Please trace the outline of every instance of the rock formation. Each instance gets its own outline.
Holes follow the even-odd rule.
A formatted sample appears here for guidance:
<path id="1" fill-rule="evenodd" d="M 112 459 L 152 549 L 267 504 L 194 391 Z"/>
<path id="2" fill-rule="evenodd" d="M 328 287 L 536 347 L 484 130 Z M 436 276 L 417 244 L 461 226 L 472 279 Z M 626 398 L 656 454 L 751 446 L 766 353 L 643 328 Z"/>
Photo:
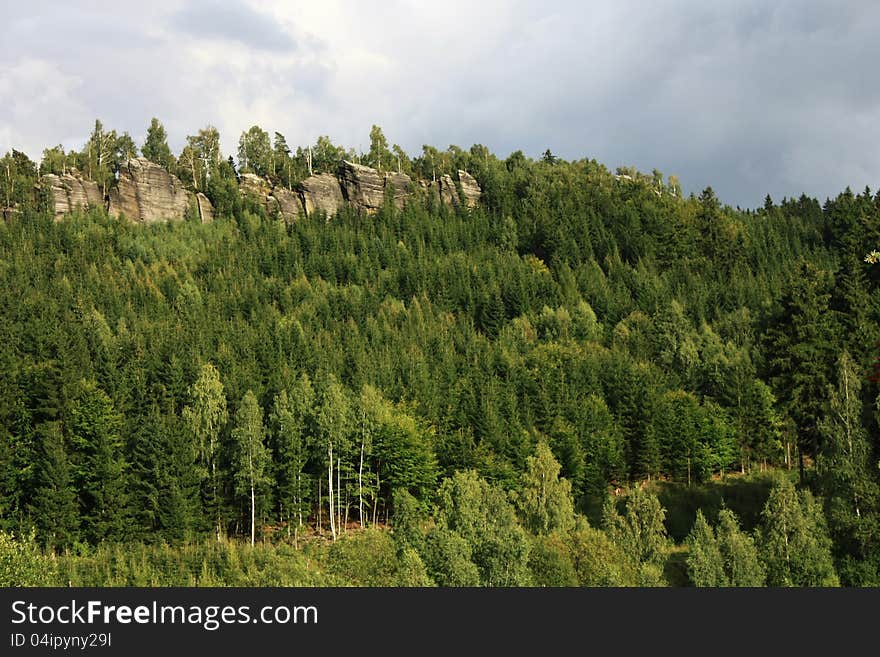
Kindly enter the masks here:
<path id="1" fill-rule="evenodd" d="M 54 207 L 54 212 L 56 221 L 64 216 L 77 210 L 85 210 L 89 207 L 103 207 L 104 203 L 96 183 L 83 178 L 75 171 L 60 176 L 55 174 L 47 174 L 41 177 L 41 185 L 49 189 L 52 195 Z"/>
<path id="2" fill-rule="evenodd" d="M 109 193 L 109 213 L 114 216 L 124 216 L 130 220 L 142 223 L 153 223 L 163 221 L 182 221 L 190 205 L 190 200 L 193 196 L 183 185 L 180 180 L 158 165 L 144 158 L 135 158 L 130 160 L 120 168 L 117 184 Z"/>
<path id="3" fill-rule="evenodd" d="M 473 208 L 478 205 L 482 194 L 481 189 L 475 178 L 467 172 L 463 170 L 458 170 L 458 177 L 464 204 L 469 208 Z"/>
<path id="4" fill-rule="evenodd" d="M 381 208 L 384 203 L 384 194 L 385 182 L 376 169 L 347 161 L 343 161 L 339 169 L 339 178 L 344 198 L 354 205 L 370 212 Z"/>
<path id="5" fill-rule="evenodd" d="M 268 181 L 252 173 L 242 173 L 239 178 L 239 188 L 242 195 L 250 198 L 263 207 L 270 216 L 275 214 L 278 210 L 278 203 L 276 199 L 273 195 L 273 191 Z"/>
<path id="6" fill-rule="evenodd" d="M 323 211 L 328 218 L 336 214 L 343 204 L 344 200 L 341 186 L 337 178 L 331 174 L 326 173 L 310 176 L 301 182 L 298 189 L 305 215 L 311 215 L 315 210 Z"/>
<path id="7" fill-rule="evenodd" d="M 406 199 L 412 195 L 412 180 L 407 174 L 399 173 L 390 173 L 385 176 L 384 184 L 386 188 L 390 188 L 394 205 L 399 209 L 403 209 Z"/>
<path id="8" fill-rule="evenodd" d="M 402 209 L 415 192 L 420 200 L 426 196 L 451 207 L 476 207 L 481 197 L 481 190 L 475 179 L 462 169 L 457 172 L 458 185 L 448 173 L 435 182 L 415 184 L 407 174 L 390 172 L 382 173 L 369 167 L 343 160 L 336 174 L 326 173 L 309 176 L 293 189 L 274 187 L 266 180 L 252 173 L 241 174 L 239 181 L 240 193 L 264 209 L 269 216 L 278 216 L 287 222 L 320 211 L 331 217 L 347 204 L 370 214 L 384 206 L 386 193 L 396 208 Z M 189 211 L 196 211 L 203 224 L 213 221 L 214 213 L 212 205 L 206 194 L 189 192 L 178 178 L 158 165 L 143 158 L 134 158 L 121 167 L 116 184 L 111 188 L 107 205 L 110 215 L 122 216 L 139 223 L 183 220 Z M 77 209 L 104 205 L 97 184 L 73 173 L 60 176 L 49 173 L 41 178 L 41 185 L 52 191 L 56 219 Z"/>
<path id="9" fill-rule="evenodd" d="M 289 223 L 296 220 L 303 212 L 303 205 L 299 194 L 284 187 L 275 187 L 272 191 L 272 197 L 274 197 L 278 213 L 284 221 Z"/>

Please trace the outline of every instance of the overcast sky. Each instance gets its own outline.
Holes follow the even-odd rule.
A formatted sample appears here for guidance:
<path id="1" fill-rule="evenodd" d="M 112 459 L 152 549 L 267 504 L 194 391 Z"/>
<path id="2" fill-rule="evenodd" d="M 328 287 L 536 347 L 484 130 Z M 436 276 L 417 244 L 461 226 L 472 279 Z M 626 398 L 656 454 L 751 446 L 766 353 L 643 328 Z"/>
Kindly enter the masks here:
<path id="1" fill-rule="evenodd" d="M 384 2 L 248 0 L 27 2 L 0 0 L 0 154 L 15 146 L 37 159 L 47 145 L 81 148 L 96 118 L 141 142 L 152 115 L 167 127 L 172 148 L 178 152 L 186 136 L 211 123 L 220 130 L 224 154 L 234 153 L 240 133 L 253 124 L 285 134 L 290 145 L 306 145 L 324 133 L 342 145 L 367 150 L 371 124 L 380 124 L 389 140 L 415 156 L 425 143 L 441 147 L 482 143 L 503 158 L 518 148 L 534 158 L 547 149 L 567 159 L 594 158 L 613 169 L 623 164 L 679 176 L 686 193 L 711 185 L 724 202 L 745 207 L 759 206 L 768 192 L 777 200 L 805 192 L 822 200 L 849 185 L 856 191 L 880 185 L 880 3 L 739 0 L 571 1 L 515 2 L 451 0 L 442 3 L 390 0 Z"/>

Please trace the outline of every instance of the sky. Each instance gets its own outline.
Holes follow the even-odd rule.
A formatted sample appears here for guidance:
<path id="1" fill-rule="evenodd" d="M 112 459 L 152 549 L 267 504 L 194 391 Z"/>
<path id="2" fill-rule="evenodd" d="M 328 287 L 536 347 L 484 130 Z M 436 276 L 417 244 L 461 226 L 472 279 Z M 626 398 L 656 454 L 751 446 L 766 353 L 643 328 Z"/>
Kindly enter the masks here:
<path id="1" fill-rule="evenodd" d="M 292 2 L 283 0 L 99 1 L 64 2 L 0 0 L 4 36 L 0 40 L 0 154 L 14 147 L 38 160 L 45 147 L 81 148 L 97 118 L 117 132 L 128 131 L 140 145 L 154 115 L 166 126 L 173 151 L 178 153 L 187 136 L 210 124 L 219 128 L 224 155 L 235 154 L 240 133 L 256 123 L 270 133 L 281 132 L 292 146 L 314 143 L 319 135 L 329 135 L 335 143 L 368 151 L 370 126 L 379 124 L 389 140 L 416 156 L 424 143 L 438 147 L 484 145 L 501 158 L 518 149 L 535 158 L 548 149 L 566 159 L 594 158 L 611 169 L 624 165 L 678 175 L 686 194 L 711 186 L 721 200 L 733 206 L 757 207 L 768 193 L 776 200 L 806 194 L 823 201 L 849 186 L 856 191 L 880 186 L 880 4 L 873 1 L 746 0 L 480 1 L 417 2 L 413 0 Z"/>

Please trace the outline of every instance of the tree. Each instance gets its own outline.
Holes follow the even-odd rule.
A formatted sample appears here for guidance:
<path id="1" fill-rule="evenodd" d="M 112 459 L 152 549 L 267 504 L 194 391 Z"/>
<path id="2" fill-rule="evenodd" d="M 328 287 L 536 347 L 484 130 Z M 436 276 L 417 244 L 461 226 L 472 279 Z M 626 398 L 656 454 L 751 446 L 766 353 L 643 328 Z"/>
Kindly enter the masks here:
<path id="1" fill-rule="evenodd" d="M 342 454 L 347 456 L 350 445 L 352 425 L 352 412 L 348 392 L 332 375 L 327 378 L 322 387 L 316 415 L 316 426 L 320 443 L 327 451 L 327 472 L 329 516 L 332 538 L 336 540 L 341 518 L 337 515 L 340 504 L 340 470 Z M 337 474 L 337 479 L 334 483 L 334 467 Z M 336 491 L 336 498 L 334 498 L 334 486 Z"/>
<path id="2" fill-rule="evenodd" d="M 262 410 L 253 392 L 248 390 L 244 396 L 235 417 L 235 425 L 232 431 L 234 480 L 236 493 L 243 496 L 249 493 L 251 514 L 250 531 L 250 542 L 253 547 L 255 539 L 256 491 L 270 482 L 267 472 L 270 461 L 269 453 L 264 443 L 265 435 Z"/>
<path id="3" fill-rule="evenodd" d="M 37 492 L 34 498 L 32 511 L 41 542 L 50 547 L 63 549 L 71 546 L 77 537 L 79 514 L 76 491 L 73 485 L 73 475 L 64 442 L 64 438 L 60 422 L 47 422 L 40 425 L 37 430 L 40 450 L 36 476 L 38 484 Z"/>
<path id="4" fill-rule="evenodd" d="M 687 564 L 691 582 L 697 587 L 725 587 L 730 583 L 725 572 L 724 561 L 713 529 L 707 522 L 701 510 L 698 509 L 695 522 L 686 540 L 688 549 Z"/>
<path id="5" fill-rule="evenodd" d="M 12 208 L 29 205 L 33 195 L 33 188 L 36 181 L 36 165 L 23 152 L 13 149 L 0 160 L 0 201 L 4 208 Z"/>
<path id="6" fill-rule="evenodd" d="M 535 456 L 527 458 L 526 472 L 522 475 L 522 485 L 520 491 L 514 496 L 526 528 L 536 534 L 548 534 L 556 530 L 567 531 L 574 527 L 575 518 L 571 493 L 571 485 L 569 481 L 559 477 L 560 466 L 546 442 L 539 442 L 535 451 Z"/>
<path id="7" fill-rule="evenodd" d="M 293 189 L 294 174 L 293 165 L 293 161 L 291 157 L 291 150 L 284 135 L 276 131 L 274 137 L 270 174 L 273 179 L 279 180 L 291 190 Z"/>
<path id="8" fill-rule="evenodd" d="M 115 134 L 111 132 L 106 132 L 101 121 L 96 118 L 94 129 L 89 138 L 82 153 L 85 163 L 84 171 L 88 178 L 99 182 L 111 172 L 107 169 L 107 165 L 112 154 L 112 148 L 115 141 Z"/>
<path id="9" fill-rule="evenodd" d="M 782 477 L 772 489 L 761 514 L 759 553 L 767 571 L 767 583 L 771 586 L 795 587 L 800 586 L 838 586 L 838 579 L 834 569 L 831 551 L 831 545 L 821 508 L 808 491 L 798 492 L 788 479 Z"/>
<path id="10" fill-rule="evenodd" d="M 618 513 L 613 498 L 609 497 L 603 510 L 603 522 L 605 530 L 611 540 L 622 549 L 627 558 L 638 570 L 640 579 L 662 581 L 662 570 L 665 563 L 668 544 L 667 532 L 664 525 L 665 511 L 656 495 L 636 486 L 628 495 L 624 516 Z"/>
<path id="11" fill-rule="evenodd" d="M 267 177 L 273 173 L 273 151 L 271 147 L 269 134 L 258 126 L 256 124 L 240 135 L 238 154 L 239 169 L 244 172 L 251 172 L 261 177 Z"/>
<path id="12" fill-rule="evenodd" d="M 880 531 L 878 512 L 880 498 L 876 470 L 871 467 L 871 449 L 862 420 L 863 413 L 861 389 L 861 376 L 855 363 L 848 353 L 844 352 L 838 360 L 837 375 L 837 387 L 829 390 L 828 410 L 826 416 L 820 420 L 818 429 L 823 442 L 816 465 L 832 537 L 839 552 L 863 559 L 871 555 Z"/>
<path id="13" fill-rule="evenodd" d="M 95 544 L 103 540 L 121 540 L 129 535 L 131 526 L 128 502 L 128 473 L 129 467 L 124 455 L 124 444 L 121 434 L 122 418 L 116 410 L 110 397 L 92 381 L 79 381 L 69 405 L 67 428 L 69 433 L 72 452 L 74 482 L 78 491 L 80 508 L 86 537 Z"/>
<path id="14" fill-rule="evenodd" d="M 211 363 L 206 363 L 201 368 L 198 378 L 189 390 L 190 404 L 183 409 L 182 416 L 195 440 L 197 457 L 203 468 L 202 478 L 208 482 L 207 498 L 209 508 L 215 513 L 215 528 L 218 541 L 221 533 L 220 514 L 219 485 L 217 469 L 219 434 L 228 419 L 227 403 L 219 373 Z"/>
<path id="15" fill-rule="evenodd" d="M 488 586 L 523 586 L 529 583 L 528 563 L 530 544 L 525 531 L 518 525 L 515 512 L 503 492 L 479 477 L 473 470 L 456 473 L 444 481 L 439 492 L 440 503 L 437 515 L 438 525 L 456 533 L 464 539 L 470 547 L 473 561 L 479 570 L 482 583 Z"/>
<path id="16" fill-rule="evenodd" d="M 197 134 L 186 137 L 186 144 L 179 157 L 177 164 L 179 177 L 189 182 L 196 191 L 208 190 L 209 181 L 216 175 L 221 163 L 220 142 L 219 131 L 213 126 L 209 125 L 197 132 Z"/>
<path id="17" fill-rule="evenodd" d="M 167 134 L 165 128 L 157 118 L 153 117 L 149 126 L 145 140 L 141 150 L 143 157 L 157 164 L 170 171 L 173 163 L 173 156 L 167 141 Z"/>
<path id="18" fill-rule="evenodd" d="M 729 508 L 720 510 L 716 532 L 717 542 L 724 564 L 724 571 L 730 586 L 739 587 L 757 587 L 764 586 L 766 579 L 765 571 L 759 559 L 757 549 L 753 538 L 741 530 L 735 514 Z"/>
<path id="19" fill-rule="evenodd" d="M 832 280 L 830 274 L 807 262 L 803 262 L 782 301 L 781 310 L 767 334 L 770 374 L 779 399 L 788 414 L 795 421 L 799 436 L 799 461 L 802 480 L 804 471 L 803 451 L 817 456 L 820 440 L 818 425 L 824 414 L 824 401 L 828 387 L 832 380 L 835 348 L 836 319 L 829 305 Z"/>
<path id="20" fill-rule="evenodd" d="M 303 373 L 292 386 L 290 392 L 283 390 L 275 397 L 271 421 L 275 429 L 278 496 L 283 518 L 286 511 L 288 531 L 289 536 L 292 519 L 296 518 L 294 537 L 295 543 L 298 538 L 298 530 L 303 525 L 304 493 L 309 487 L 304 480 L 306 476 L 304 470 L 308 460 L 310 444 L 314 438 L 314 419 L 315 393 L 308 375 Z"/>
<path id="21" fill-rule="evenodd" d="M 373 125 L 370 132 L 370 149 L 368 155 L 368 160 L 372 166 L 381 171 L 383 170 L 383 164 L 386 171 L 389 167 L 393 156 L 388 147 L 388 142 L 379 126 Z"/>

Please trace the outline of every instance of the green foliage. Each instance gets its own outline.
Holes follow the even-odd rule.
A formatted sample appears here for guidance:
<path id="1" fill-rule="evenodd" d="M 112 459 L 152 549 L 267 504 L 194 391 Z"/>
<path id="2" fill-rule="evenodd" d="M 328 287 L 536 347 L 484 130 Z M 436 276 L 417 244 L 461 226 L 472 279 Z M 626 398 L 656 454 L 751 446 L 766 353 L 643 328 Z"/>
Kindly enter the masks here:
<path id="1" fill-rule="evenodd" d="M 143 157 L 157 164 L 170 171 L 173 165 L 174 160 L 169 146 L 167 140 L 167 133 L 164 127 L 155 116 L 151 121 L 147 133 L 144 144 L 141 149 Z"/>
<path id="2" fill-rule="evenodd" d="M 808 491 L 797 491 L 792 483 L 786 479 L 780 479 L 778 484 L 772 489 L 762 514 L 763 520 L 759 536 L 759 553 L 767 571 L 767 584 L 771 586 L 799 586 L 810 587 L 839 585 L 831 554 L 831 543 L 821 508 Z"/>
<path id="3" fill-rule="evenodd" d="M 530 545 L 526 533 L 518 524 L 514 510 L 503 492 L 482 479 L 474 471 L 459 472 L 441 484 L 437 521 L 439 525 L 459 534 L 470 546 L 473 561 L 479 569 L 481 582 L 489 586 L 522 586 L 529 583 L 528 558 Z"/>
<path id="4" fill-rule="evenodd" d="M 824 501 L 830 530 L 838 552 L 864 559 L 875 553 L 880 546 L 880 491 L 876 468 L 872 468 L 868 433 L 862 422 L 863 411 L 861 391 L 862 383 L 860 374 L 850 355 L 845 351 L 838 360 L 837 387 L 829 391 L 828 412 L 818 425 L 819 433 L 822 439 L 816 467 Z"/>
<path id="5" fill-rule="evenodd" d="M 0 587 L 47 586 L 52 584 L 55 571 L 55 561 L 43 555 L 37 543 L 33 532 L 26 535 L 17 537 L 13 534 L 0 530 Z"/>
<path id="6" fill-rule="evenodd" d="M 718 545 L 724 564 L 724 571 L 729 585 L 737 587 L 755 587 L 764 586 L 766 579 L 765 569 L 759 559 L 756 545 L 752 537 L 741 530 L 735 514 L 729 509 L 722 509 L 719 514 L 719 520 L 715 531 Z"/>
<path id="7" fill-rule="evenodd" d="M 625 514 L 618 514 L 613 498 L 608 498 L 603 513 L 604 528 L 609 537 L 623 552 L 636 569 L 645 573 L 648 579 L 653 579 L 656 572 L 661 572 L 667 556 L 668 542 L 666 529 L 664 525 L 665 512 L 656 495 L 639 487 L 634 487 L 626 498 Z"/>
<path id="8" fill-rule="evenodd" d="M 559 478 L 560 466 L 546 443 L 540 441 L 536 448 L 535 456 L 527 458 L 527 470 L 523 476 L 522 485 L 515 497 L 525 528 L 536 534 L 547 534 L 556 530 L 564 532 L 574 527 L 575 518 L 571 496 L 571 485 L 567 480 Z"/>
<path id="9" fill-rule="evenodd" d="M 481 582 L 481 576 L 480 571 L 472 559 L 473 555 L 469 542 L 456 532 L 445 527 L 440 526 L 430 529 L 426 536 L 424 552 L 424 562 L 430 576 L 440 587 L 470 587 L 479 586 Z"/>
<path id="10" fill-rule="evenodd" d="M 697 587 L 727 587 L 730 583 L 726 574 L 724 560 L 715 533 L 704 517 L 702 512 L 698 511 L 694 525 L 686 541 L 688 550 L 687 563 L 690 580 Z"/>
<path id="11" fill-rule="evenodd" d="M 77 552 L 65 563 L 91 581 L 299 582 L 310 577 L 284 574 L 269 547 L 198 549 L 203 539 L 238 541 L 259 523 L 262 540 L 300 548 L 321 564 L 331 551 L 321 538 L 345 538 L 393 520 L 394 554 L 383 581 L 469 585 L 507 583 L 648 585 L 684 581 L 685 550 L 669 550 L 663 532 L 683 542 L 699 509 L 712 525 L 730 584 L 751 585 L 764 579 L 749 537 L 769 493 L 763 473 L 802 462 L 802 484 L 822 493 L 838 573 L 845 584 L 877 582 L 878 425 L 866 406 L 877 397 L 876 383 L 854 383 L 876 358 L 880 273 L 860 256 L 879 241 L 876 197 L 847 191 L 823 205 L 804 196 L 750 211 L 726 207 L 711 190 L 685 199 L 676 178 L 624 168 L 614 173 L 595 161 L 493 155 L 485 146 L 425 148 L 411 159 L 374 127 L 367 155 L 336 145 L 326 135 L 304 147 L 255 126 L 243 135 L 240 165 L 292 190 L 310 173 L 336 172 L 343 158 L 413 175 L 417 193 L 403 210 L 387 208 L 365 220 L 345 207 L 331 221 L 315 215 L 285 226 L 241 198 L 235 161 L 220 154 L 219 132 L 209 125 L 190 136 L 173 163 L 164 128 L 153 120 L 142 152 L 212 200 L 217 220 L 145 226 L 111 220 L 99 207 L 56 223 L 45 193 L 34 194 L 38 168 L 20 151 L 8 153 L 0 170 L 0 514 L 0 528 L 24 536 L 32 526 L 45 550 Z M 81 150 L 46 149 L 39 173 L 83 173 L 109 192 L 115 168 L 135 152 L 131 138 L 96 123 Z M 437 204 L 426 184 L 461 169 L 472 172 L 482 188 L 482 203 L 471 211 Z M 646 476 L 663 503 L 657 507 L 633 492 L 625 515 L 607 513 L 606 531 L 588 527 L 578 511 L 598 521 L 608 493 L 625 491 Z M 141 558 L 170 564 L 175 550 L 203 563 L 139 569 L 116 543 L 133 540 Z M 267 458 L 251 505 L 247 449 L 259 433 Z M 229 421 L 227 407 L 248 397 L 247 414 Z M 834 359 L 846 350 L 852 357 L 845 383 Z M 324 571 L 312 579 L 340 583 L 345 577 Z M 787 570 L 771 558 L 773 582 Z M 789 580 L 832 581 L 802 572 Z M 776 554 L 768 537 L 760 554 Z"/>

